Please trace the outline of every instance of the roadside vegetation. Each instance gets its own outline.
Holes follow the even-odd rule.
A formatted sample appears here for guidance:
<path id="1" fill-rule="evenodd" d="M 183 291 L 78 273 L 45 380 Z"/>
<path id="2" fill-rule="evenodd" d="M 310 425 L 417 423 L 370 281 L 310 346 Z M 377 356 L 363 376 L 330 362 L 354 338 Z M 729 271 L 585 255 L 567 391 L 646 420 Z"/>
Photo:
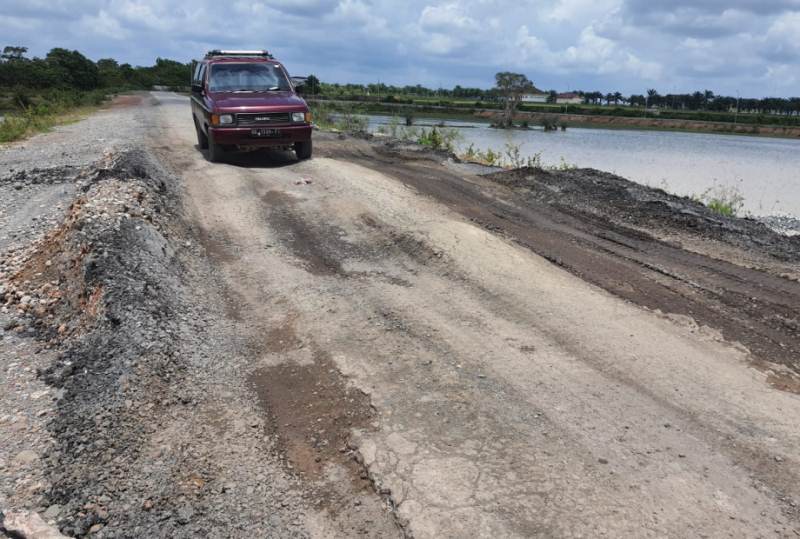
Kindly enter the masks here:
<path id="1" fill-rule="evenodd" d="M 727 217 L 735 217 L 740 216 L 744 205 L 744 198 L 740 191 L 735 186 L 715 185 L 698 195 L 693 197 L 696 201 L 700 202 L 713 211 L 718 214 Z"/>
<path id="2" fill-rule="evenodd" d="M 6 46 L 0 56 L 0 114 L 5 118 L 0 123 L 0 142 L 13 141 L 70 121 L 80 117 L 82 113 L 101 104 L 109 96 L 126 91 L 149 89 L 155 86 L 163 86 L 179 90 L 189 81 L 191 65 L 158 58 L 154 67 L 135 67 L 107 58 L 94 62 L 77 51 L 54 47 L 44 58 L 27 58 L 27 48 L 18 46 Z"/>
<path id="3" fill-rule="evenodd" d="M 351 134 L 363 134 L 368 132 L 369 123 L 367 118 L 346 110 L 338 110 L 324 103 L 310 103 L 309 107 L 312 113 L 313 122 L 318 128 L 329 131 L 336 131 Z"/>
<path id="4" fill-rule="evenodd" d="M 530 155 L 523 155 L 520 145 L 507 143 L 502 150 L 476 148 L 474 144 L 461 151 L 458 147 L 461 136 L 458 130 L 443 124 L 430 127 L 413 125 L 413 117 L 396 115 L 391 117 L 388 123 L 377 128 L 377 132 L 391 139 L 423 146 L 436 151 L 448 152 L 466 162 L 507 169 L 526 168 L 534 168 L 550 170 L 570 170 L 578 167 L 569 163 L 562 157 L 558 165 L 546 165 L 542 162 L 541 153 Z M 319 129 L 355 135 L 363 135 L 369 131 L 368 118 L 322 103 L 316 103 L 311 106 L 315 124 Z"/>
<path id="5" fill-rule="evenodd" d="M 521 146 L 507 142 L 503 150 L 496 150 L 489 148 L 485 150 L 480 149 L 471 144 L 467 149 L 458 154 L 459 158 L 466 162 L 507 169 L 532 168 L 553 171 L 564 171 L 578 169 L 577 165 L 567 162 L 562 155 L 559 163 L 555 165 L 547 165 L 542 160 L 542 152 L 538 152 L 532 155 L 522 155 Z"/>
<path id="6" fill-rule="evenodd" d="M 0 125 L 0 143 L 14 141 L 37 132 L 45 131 L 56 125 L 67 123 L 81 118 L 84 114 L 105 101 L 108 95 L 108 91 L 100 90 L 87 91 L 55 90 L 36 95 L 24 94 L 16 94 L 15 98 L 20 104 L 17 111 L 8 114 Z"/>

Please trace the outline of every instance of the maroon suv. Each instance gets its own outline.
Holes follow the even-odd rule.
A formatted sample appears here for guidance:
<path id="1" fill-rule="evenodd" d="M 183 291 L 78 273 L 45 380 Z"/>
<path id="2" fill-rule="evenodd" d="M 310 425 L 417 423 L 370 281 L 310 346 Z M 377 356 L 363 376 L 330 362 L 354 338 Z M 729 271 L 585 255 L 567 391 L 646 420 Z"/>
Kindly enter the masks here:
<path id="1" fill-rule="evenodd" d="M 312 153 L 312 120 L 307 103 L 295 93 L 302 80 L 290 78 L 282 64 L 265 51 L 211 51 L 193 68 L 191 106 L 200 149 L 208 149 L 209 160 L 213 162 L 221 160 L 225 150 L 270 147 L 294 149 L 298 159 L 309 159 Z"/>

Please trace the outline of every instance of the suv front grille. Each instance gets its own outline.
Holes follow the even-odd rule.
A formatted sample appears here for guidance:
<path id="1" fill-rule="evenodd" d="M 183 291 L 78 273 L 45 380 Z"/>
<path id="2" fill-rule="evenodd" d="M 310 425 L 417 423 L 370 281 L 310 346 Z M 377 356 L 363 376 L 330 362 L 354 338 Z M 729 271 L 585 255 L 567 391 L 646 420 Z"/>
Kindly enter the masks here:
<path id="1" fill-rule="evenodd" d="M 236 115 L 238 125 L 267 125 L 291 123 L 291 117 L 290 113 L 240 113 Z"/>

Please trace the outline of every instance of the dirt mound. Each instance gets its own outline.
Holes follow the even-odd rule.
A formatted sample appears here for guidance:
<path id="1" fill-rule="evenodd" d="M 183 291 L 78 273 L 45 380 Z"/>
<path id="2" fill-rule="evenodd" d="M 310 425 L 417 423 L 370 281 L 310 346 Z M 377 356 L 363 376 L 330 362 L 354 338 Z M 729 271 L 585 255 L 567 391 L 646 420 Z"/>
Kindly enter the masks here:
<path id="1" fill-rule="evenodd" d="M 62 351 L 57 362 L 40 375 L 59 391 L 58 413 L 48 426 L 57 442 L 53 453 L 48 455 L 49 503 L 63 506 L 60 530 L 70 535 L 81 536 L 100 529 L 125 514 L 117 508 L 111 516 L 112 498 L 119 498 L 118 489 L 132 487 L 119 477 L 128 463 L 136 462 L 143 440 L 152 435 L 142 417 L 157 414 L 170 406 L 190 398 L 171 391 L 170 383 L 185 369 L 174 348 L 176 299 L 169 294 L 169 284 L 176 282 L 181 268 L 175 264 L 165 212 L 174 206 L 161 175 L 152 174 L 157 167 L 143 152 L 128 152 L 81 171 L 56 169 L 41 172 L 42 181 L 58 181 L 58 175 L 66 173 L 63 182 L 83 178 L 83 195 L 73 202 L 63 223 L 12 261 L 12 275 L 5 287 L 5 302 L 28 320 L 40 339 Z M 24 176 L 38 182 L 33 171 Z M 154 484 L 148 494 L 160 488 Z"/>
<path id="2" fill-rule="evenodd" d="M 658 189 L 638 184 L 616 175 L 592 169 L 579 169 L 560 171 L 550 171 L 532 168 L 499 172 L 484 176 L 494 181 L 522 191 L 528 197 L 551 205 L 569 213 L 579 212 L 633 227 L 660 230 L 718 240 L 743 249 L 757 250 L 786 262 L 800 261 L 800 238 L 781 235 L 755 219 L 723 216 L 714 212 L 701 203 L 686 197 L 679 197 Z"/>

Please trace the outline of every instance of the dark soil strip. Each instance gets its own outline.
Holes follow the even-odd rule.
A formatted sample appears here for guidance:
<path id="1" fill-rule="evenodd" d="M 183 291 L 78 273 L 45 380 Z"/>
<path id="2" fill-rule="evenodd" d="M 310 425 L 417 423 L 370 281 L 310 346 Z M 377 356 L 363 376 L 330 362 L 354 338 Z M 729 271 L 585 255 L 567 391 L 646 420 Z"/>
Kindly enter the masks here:
<path id="1" fill-rule="evenodd" d="M 281 242 L 287 246 L 296 257 L 303 261 L 306 269 L 314 275 L 327 276 L 345 275 L 340 261 L 352 247 L 337 236 L 332 228 L 317 230 L 305 219 L 300 216 L 295 208 L 293 199 L 289 196 L 277 191 L 269 191 L 262 198 L 264 205 L 268 209 L 267 220 L 272 228 L 279 234 Z"/>
<path id="2" fill-rule="evenodd" d="M 523 200 L 516 192 L 478 178 L 467 179 L 445 169 L 435 162 L 417 158 L 412 161 L 400 153 L 379 154 L 365 144 L 358 145 L 331 142 L 317 146 L 331 154 L 394 177 L 423 193 L 433 197 L 488 230 L 502 232 L 520 244 L 585 280 L 631 302 L 663 312 L 689 316 L 699 323 L 720 330 L 726 339 L 743 343 L 758 361 L 782 363 L 800 376 L 800 333 L 796 327 L 800 316 L 800 284 L 756 270 L 738 266 L 678 248 L 597 216 L 578 211 L 570 212 L 531 199 Z M 797 386 L 783 379 L 779 382 L 773 378 L 774 385 L 784 390 Z"/>
<path id="3" fill-rule="evenodd" d="M 320 478 L 327 463 L 335 462 L 349 469 L 351 479 L 365 489 L 371 489 L 369 482 L 361 478 L 361 472 L 355 460 L 349 455 L 348 440 L 352 428 L 368 429 L 373 416 L 368 396 L 349 386 L 326 353 L 317 351 L 314 355 L 314 362 L 304 365 L 288 362 L 272 367 L 259 369 L 250 378 L 251 385 L 256 391 L 262 405 L 272 419 L 272 432 L 278 436 L 282 447 L 294 468 L 313 478 Z"/>

